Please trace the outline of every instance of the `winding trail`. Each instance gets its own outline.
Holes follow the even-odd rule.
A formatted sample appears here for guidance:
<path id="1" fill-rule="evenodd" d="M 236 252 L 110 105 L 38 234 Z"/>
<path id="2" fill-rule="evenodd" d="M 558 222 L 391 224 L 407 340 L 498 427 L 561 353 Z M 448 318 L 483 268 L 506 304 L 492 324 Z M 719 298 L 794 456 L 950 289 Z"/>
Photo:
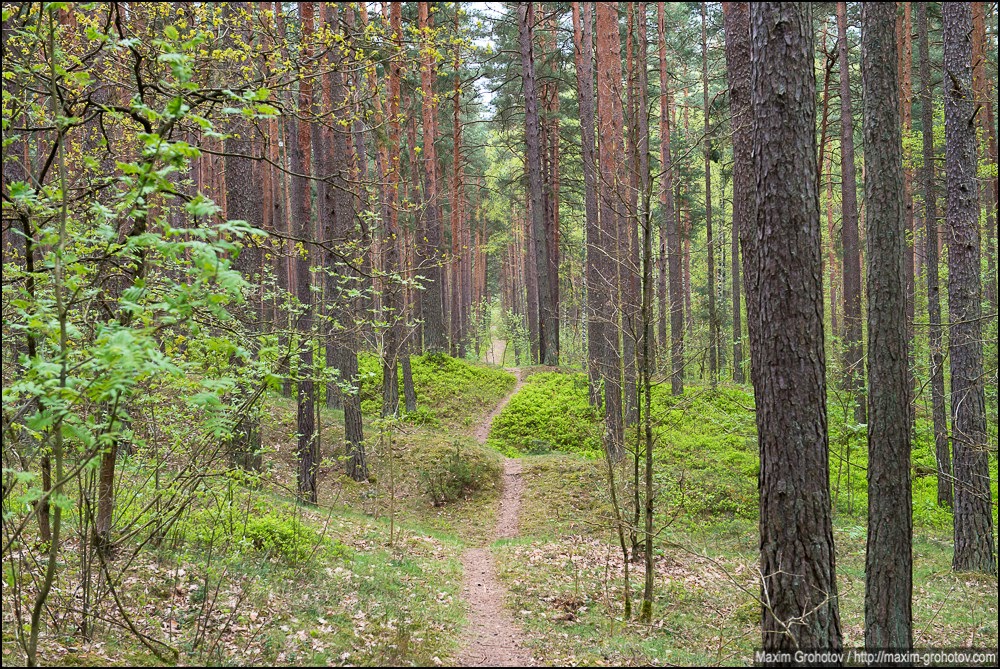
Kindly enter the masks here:
<path id="1" fill-rule="evenodd" d="M 460 556 L 464 568 L 463 595 L 470 605 L 469 622 L 466 641 L 457 658 L 460 666 L 531 666 L 535 664 L 530 652 L 523 646 L 523 635 L 510 614 L 502 607 L 506 591 L 496 578 L 495 565 L 489 547 L 468 549 Z M 497 523 L 492 533 L 492 539 L 509 538 L 517 535 L 519 506 L 523 489 L 520 460 L 508 458 L 504 462 L 503 489 Z M 510 369 L 517 375 L 517 383 L 513 389 L 475 430 L 474 436 L 481 444 L 486 442 L 492 421 L 524 384 L 521 369 Z"/>

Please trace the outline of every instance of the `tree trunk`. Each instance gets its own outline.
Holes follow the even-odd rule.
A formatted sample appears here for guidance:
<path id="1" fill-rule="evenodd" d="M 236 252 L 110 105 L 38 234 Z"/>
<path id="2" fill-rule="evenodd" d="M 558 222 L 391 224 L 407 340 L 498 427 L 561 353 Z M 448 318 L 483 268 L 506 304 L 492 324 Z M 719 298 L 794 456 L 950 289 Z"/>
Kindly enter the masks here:
<path id="1" fill-rule="evenodd" d="M 839 651 L 842 646 L 836 579 L 829 480 L 824 341 L 822 323 L 821 239 L 816 181 L 814 40 L 811 9 L 807 3 L 752 3 L 751 8 L 752 43 L 751 62 L 754 170 L 756 179 L 755 249 L 743 249 L 748 265 L 748 310 L 757 325 L 750 328 L 760 459 L 760 533 L 763 615 L 763 650 L 771 651 L 817 648 Z"/>
<path id="2" fill-rule="evenodd" d="M 580 115 L 583 171 L 585 194 L 587 314 L 587 364 L 591 406 L 599 407 L 601 400 L 601 367 L 603 331 L 605 324 L 596 306 L 608 301 L 600 299 L 599 294 L 607 289 L 601 270 L 602 264 L 600 255 L 604 252 L 599 243 L 601 233 L 599 225 L 597 195 L 598 185 L 595 160 L 595 123 L 593 67 L 593 3 L 584 3 L 574 2 L 573 9 L 575 56 Z"/>
<path id="3" fill-rule="evenodd" d="M 972 26 L 973 88 L 977 109 L 977 121 L 982 131 L 983 143 L 982 148 L 984 158 L 995 166 L 997 162 L 997 135 L 994 121 L 990 78 L 986 76 L 987 48 L 988 43 L 985 22 L 985 2 L 972 2 Z M 984 204 L 986 211 L 986 236 L 984 252 L 986 253 L 987 267 L 985 287 L 985 297 L 992 314 L 991 320 L 996 318 L 997 310 L 996 240 L 997 190 L 997 176 L 995 172 L 993 178 L 989 180 L 989 185 L 984 184 Z"/>
<path id="4" fill-rule="evenodd" d="M 936 207 L 933 132 L 932 82 L 930 69 L 929 46 L 926 4 L 917 2 L 917 13 L 919 44 L 919 61 L 922 100 L 921 109 L 921 119 L 923 146 L 923 164 L 922 173 L 924 193 L 925 259 L 929 324 L 929 352 L 930 382 L 932 398 L 932 415 L 938 478 L 938 505 L 950 507 L 953 501 L 952 492 L 952 472 L 945 399 L 944 365 L 939 286 L 939 273 L 938 244 L 939 232 Z"/>
<path id="5" fill-rule="evenodd" d="M 596 3 L 596 31 L 597 39 L 596 60 L 600 174 L 600 271 L 605 285 L 613 286 L 617 263 L 609 255 L 616 244 L 621 215 L 619 194 L 621 190 L 619 180 L 623 174 L 623 149 L 622 142 L 624 126 L 621 103 L 621 58 L 617 6 L 607 3 Z M 619 352 L 617 324 L 612 320 L 602 322 L 601 363 L 605 394 L 605 447 L 612 461 L 619 460 L 624 455 L 621 390 L 621 360 Z M 611 290 L 601 290 L 591 312 L 604 319 L 613 315 L 615 310 Z"/>
<path id="6" fill-rule="evenodd" d="M 865 646 L 869 648 L 912 649 L 912 504 L 910 469 L 911 434 L 907 320 L 905 180 L 903 174 L 899 86 L 894 56 L 896 45 L 894 27 L 895 7 L 889 3 L 862 4 L 862 61 L 864 158 L 866 167 L 865 195 L 868 209 L 867 289 L 871 299 L 868 308 L 869 363 L 868 378 L 868 534 L 865 576 Z"/>
<path id="7" fill-rule="evenodd" d="M 681 271 L 682 261 L 681 247 L 674 191 L 675 185 L 670 145 L 670 105 L 666 59 L 666 31 L 664 2 L 658 4 L 658 34 L 661 98 L 661 157 L 663 176 L 661 187 L 661 201 L 663 216 L 660 228 L 661 242 L 661 262 L 665 262 L 669 279 L 670 346 L 671 370 L 671 391 L 674 396 L 683 394 L 684 363 L 684 329 L 683 292 Z M 661 265 L 661 294 L 665 293 L 665 281 L 662 277 L 663 270 Z M 667 318 L 664 313 L 661 318 Z"/>
<path id="8" fill-rule="evenodd" d="M 983 348 L 981 313 L 980 246 L 976 146 L 972 84 L 971 41 L 972 22 L 969 3 L 946 3 L 942 6 L 943 24 L 948 243 L 948 298 L 949 304 L 952 425 L 955 477 L 954 500 L 954 551 L 953 568 L 957 571 L 979 571 L 995 575 L 997 568 L 995 555 L 983 380 Z"/>
<path id="9" fill-rule="evenodd" d="M 556 279 L 550 275 L 549 246 L 546 230 L 541 169 L 540 136 L 540 125 L 538 107 L 538 97 L 535 85 L 534 60 L 532 39 L 533 3 L 519 5 L 518 31 L 522 69 L 522 83 L 525 100 L 525 115 L 526 167 L 531 214 L 531 237 L 534 243 L 534 261 L 537 275 L 539 338 L 539 363 L 554 366 L 558 364 L 558 344 L 555 338 L 557 331 L 554 321 L 558 314 L 552 314 L 552 282 Z"/>
<path id="10" fill-rule="evenodd" d="M 841 154 L 842 200 L 843 279 L 844 307 L 843 312 L 845 349 L 843 362 L 845 375 L 844 387 L 855 395 L 856 407 L 855 418 L 858 423 L 865 423 L 864 378 L 864 362 L 862 344 L 862 310 L 860 244 L 854 154 L 854 139 L 847 36 L 846 2 L 837 2 L 839 63 L 841 94 Z"/>
<path id="11" fill-rule="evenodd" d="M 421 45 L 422 62 L 421 75 L 423 133 L 423 167 L 426 186 L 425 190 L 424 241 L 421 245 L 420 274 L 426 277 L 421 302 L 421 313 L 424 323 L 423 332 L 425 349 L 431 352 L 447 351 L 443 296 L 443 272 L 441 262 L 441 224 L 438 200 L 437 178 L 438 164 L 435 147 L 436 129 L 433 83 L 436 66 L 430 14 L 428 2 L 418 2 L 418 25 L 424 36 Z"/>
<path id="12" fill-rule="evenodd" d="M 309 180 L 305 177 L 293 177 L 291 181 L 291 198 L 298 220 L 295 234 L 302 242 L 305 251 L 296 255 L 296 296 L 304 311 L 298 318 L 299 346 L 297 434 L 298 438 L 297 454 L 299 461 L 297 480 L 299 497 L 304 501 L 312 503 L 317 502 L 317 472 L 319 464 L 318 437 L 315 431 L 312 330 L 313 326 L 310 263 L 313 250 L 306 241 L 314 238 Z M 297 135 L 292 149 L 291 172 L 308 176 L 311 172 L 311 134 L 308 119 L 312 112 L 312 83 L 310 77 L 301 77 L 299 84 Z M 314 14 L 312 2 L 299 2 L 299 9 L 303 33 L 302 62 L 310 58 L 310 44 Z"/>
<path id="13" fill-rule="evenodd" d="M 712 223 L 712 191 L 711 168 L 710 112 L 708 89 L 707 11 L 707 2 L 701 2 L 702 31 L 702 70 L 704 127 L 705 193 L 706 191 L 705 208 L 708 284 L 709 328 L 709 348 L 708 352 L 710 385 L 714 388 L 717 382 L 719 334 L 719 323 L 716 308 L 716 285 L 717 281 Z"/>
<path id="14" fill-rule="evenodd" d="M 736 240 L 748 234 L 753 222 L 754 204 L 754 194 L 752 150 L 752 121 L 750 78 L 749 4 L 725 2 L 723 6 L 726 43 L 726 60 L 729 88 L 734 160 L 733 171 L 733 243 L 732 251 L 733 295 L 734 379 L 735 383 L 744 383 L 742 359 L 742 338 L 740 304 L 740 265 Z"/>

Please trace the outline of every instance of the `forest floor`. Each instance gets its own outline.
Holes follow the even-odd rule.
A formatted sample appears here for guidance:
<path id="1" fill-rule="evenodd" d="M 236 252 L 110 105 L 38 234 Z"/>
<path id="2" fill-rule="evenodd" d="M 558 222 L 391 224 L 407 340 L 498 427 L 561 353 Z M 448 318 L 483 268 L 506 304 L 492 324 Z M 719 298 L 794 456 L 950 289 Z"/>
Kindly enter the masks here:
<path id="1" fill-rule="evenodd" d="M 464 645 L 457 662 L 462 666 L 528 666 L 535 665 L 530 653 L 524 648 L 523 633 L 503 605 L 509 596 L 505 587 L 497 580 L 494 560 L 489 547 L 468 548 L 461 557 L 464 572 L 462 593 L 469 606 L 469 617 Z M 500 509 L 495 528 L 483 528 L 484 532 L 492 534 L 494 540 L 517 537 L 519 513 L 524 486 L 521 477 L 521 463 L 516 459 L 506 458 L 504 462 L 503 487 L 500 503 Z M 486 443 L 492 422 L 524 384 L 521 369 L 512 369 L 518 379 L 514 389 L 497 406 L 475 430 L 474 436 L 482 445 Z"/>
<path id="2" fill-rule="evenodd" d="M 365 425 L 371 480 L 359 484 L 341 474 L 342 414 L 324 407 L 319 505 L 295 504 L 296 405 L 293 399 L 269 394 L 264 435 L 267 469 L 253 486 L 231 476 L 214 477 L 157 550 L 130 540 L 111 566 L 122 606 L 140 633 L 168 644 L 178 664 L 253 665 L 710 665 L 750 663 L 759 638 L 756 460 L 751 393 L 745 387 L 691 388 L 678 401 L 658 396 L 657 503 L 656 592 L 652 624 L 641 625 L 623 613 L 626 567 L 615 536 L 604 461 L 590 453 L 599 441 L 600 419 L 588 408 L 586 374 L 535 368 L 511 370 L 438 356 L 413 358 L 419 412 L 387 430 L 376 421 Z M 997 641 L 997 578 L 951 572 L 950 516 L 928 501 L 933 477 L 917 477 L 914 486 L 914 642 L 920 646 L 995 646 Z M 78 630 L 79 553 L 70 538 L 50 604 L 50 623 L 39 642 L 43 664 L 86 665 L 161 664 L 165 661 L 119 626 L 101 623 L 119 616 L 112 598 L 104 596 L 85 640 Z M 848 451 L 853 477 L 842 484 L 835 464 L 835 534 L 844 645 L 863 643 L 865 510 L 863 461 Z M 34 591 L 32 575 L 4 570 L 2 664 L 24 663 L 16 637 L 18 605 L 24 612 Z M 122 460 L 120 523 L 137 518 L 149 495 L 140 460 Z M 380 365 L 362 359 L 364 415 L 377 415 L 380 404 Z M 433 482 L 458 474 L 470 484 L 440 504 L 429 492 Z M 633 604 L 640 595 L 642 559 L 628 565 Z M 832 423 L 831 449 L 842 449 L 851 433 Z M 21 601 L 15 603 L 10 582 L 22 579 Z M 632 463 L 626 461 L 617 481 L 626 487 Z M 934 456 L 924 439 L 915 459 Z"/>

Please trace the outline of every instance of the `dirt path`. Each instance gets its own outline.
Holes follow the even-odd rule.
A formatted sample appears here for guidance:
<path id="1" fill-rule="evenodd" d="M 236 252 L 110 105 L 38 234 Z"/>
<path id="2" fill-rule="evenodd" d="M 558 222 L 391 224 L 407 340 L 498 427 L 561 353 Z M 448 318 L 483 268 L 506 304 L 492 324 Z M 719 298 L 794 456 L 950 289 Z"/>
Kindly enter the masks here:
<path id="1" fill-rule="evenodd" d="M 494 561 L 489 548 L 473 548 L 465 551 L 462 556 L 464 572 L 463 595 L 470 604 L 469 621 L 466 642 L 458 657 L 459 666 L 529 666 L 534 664 L 531 653 L 523 647 L 523 636 L 510 614 L 502 605 L 507 591 L 496 579 Z M 504 484 L 497 524 L 492 533 L 493 539 L 514 537 L 517 533 L 519 507 L 523 488 L 520 460 L 504 459 Z M 513 370 L 517 375 L 518 381 L 511 393 L 500 402 L 496 408 L 475 431 L 475 438 L 485 444 L 492 421 L 523 384 L 521 370 Z"/>

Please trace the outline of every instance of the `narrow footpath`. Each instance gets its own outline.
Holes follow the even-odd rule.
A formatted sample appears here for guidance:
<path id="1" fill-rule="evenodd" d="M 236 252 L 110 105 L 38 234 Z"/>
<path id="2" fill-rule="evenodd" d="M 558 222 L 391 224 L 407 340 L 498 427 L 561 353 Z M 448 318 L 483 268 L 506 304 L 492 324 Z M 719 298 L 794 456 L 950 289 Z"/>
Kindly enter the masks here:
<path id="1" fill-rule="evenodd" d="M 463 594 L 470 607 L 465 643 L 457 658 L 460 666 L 533 666 L 535 662 L 523 643 L 524 637 L 511 615 L 502 605 L 507 592 L 496 578 L 495 565 L 489 547 L 466 549 L 461 558 L 464 570 Z M 517 536 L 519 510 L 523 487 L 521 476 L 521 461 L 507 457 L 504 462 L 503 491 L 496 526 L 492 531 L 492 540 Z M 480 443 L 485 443 L 489 434 L 491 423 L 524 384 L 521 369 L 511 369 L 517 376 L 517 383 L 513 389 L 475 431 L 474 435 Z"/>

